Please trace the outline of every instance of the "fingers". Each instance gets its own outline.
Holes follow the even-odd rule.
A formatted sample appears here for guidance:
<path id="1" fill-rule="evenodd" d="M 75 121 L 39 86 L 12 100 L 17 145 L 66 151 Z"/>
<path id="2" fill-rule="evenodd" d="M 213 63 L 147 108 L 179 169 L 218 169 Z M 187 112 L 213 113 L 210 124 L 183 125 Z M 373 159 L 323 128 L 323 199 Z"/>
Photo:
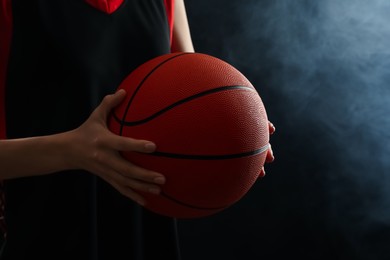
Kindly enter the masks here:
<path id="1" fill-rule="evenodd" d="M 111 180 L 113 179 L 107 178 L 108 179 L 104 178 L 103 179 L 110 184 L 119 192 L 124 196 L 125 196 L 139 204 L 143 206 L 144 206 L 146 202 L 144 198 L 141 195 L 129 188 L 120 184 L 120 182 L 116 181 Z"/>
<path id="2" fill-rule="evenodd" d="M 125 178 L 130 179 L 123 184 L 130 186 L 134 188 L 139 187 L 137 186 L 134 187 L 130 184 L 134 181 L 139 181 L 147 184 L 148 183 L 152 184 L 161 185 L 165 183 L 165 178 L 162 174 L 149 170 L 143 168 L 133 164 L 119 156 L 116 160 L 112 160 L 111 166 L 114 171 L 118 173 Z"/>
<path id="3" fill-rule="evenodd" d="M 103 146 L 118 151 L 132 151 L 148 153 L 154 152 L 157 146 L 152 142 L 145 140 L 139 140 L 132 138 L 119 136 L 107 130 L 105 137 L 95 139 L 96 142 L 100 142 Z M 111 110 L 122 102 L 127 93 L 122 89 L 111 95 L 107 95 L 96 110 L 96 114 L 101 114 L 98 116 L 100 123 L 103 116 L 103 121 L 104 123 L 107 119 Z M 103 127 L 106 128 L 105 124 Z"/>
<path id="4" fill-rule="evenodd" d="M 273 152 L 271 144 L 268 145 L 270 145 L 268 151 L 267 150 L 266 162 L 269 163 L 273 162 L 275 158 Z M 268 123 L 270 136 L 271 135 L 276 131 L 276 129 L 272 122 L 269 121 Z"/>
<path id="5" fill-rule="evenodd" d="M 165 182 L 165 178 L 162 174 L 136 166 L 124 159 L 119 154 L 110 158 L 99 158 L 94 171 L 95 173 L 109 183 L 123 195 L 142 205 L 145 205 L 145 199 L 137 192 L 145 192 L 157 195 L 161 193 L 161 187 Z M 111 162 L 108 165 L 107 161 Z"/>
<path id="6" fill-rule="evenodd" d="M 145 153 L 149 153 L 154 152 L 156 148 L 156 144 L 150 141 L 144 140 L 135 139 L 127 137 L 119 136 L 120 135 L 110 134 L 108 141 L 107 139 L 108 144 L 111 148 L 116 150 L 119 151 L 133 151 Z"/>
<path id="7" fill-rule="evenodd" d="M 264 167 L 262 167 L 259 174 L 258 178 L 262 178 L 265 177 L 266 174 L 265 171 Z"/>
<path id="8" fill-rule="evenodd" d="M 272 148 L 271 144 L 269 144 L 269 149 L 267 151 L 265 162 L 266 163 L 272 163 L 275 159 Z M 269 134 L 272 135 L 276 130 L 276 129 L 272 122 L 269 121 L 268 124 L 269 130 Z M 266 174 L 265 171 L 264 166 L 260 169 L 259 178 L 263 178 Z"/>
<path id="9" fill-rule="evenodd" d="M 272 122 L 269 121 L 268 123 L 270 136 L 271 135 L 276 131 L 276 129 Z"/>
<path id="10" fill-rule="evenodd" d="M 115 179 L 117 174 L 118 174 L 126 178 L 130 179 L 130 182 L 134 180 L 141 181 L 147 183 L 159 184 L 160 185 L 165 183 L 165 178 L 162 174 L 149 170 L 143 168 L 133 164 L 129 161 L 123 157 L 117 152 L 95 152 L 92 159 L 95 170 L 101 168 L 106 169 L 106 174 L 112 174 Z"/>
<path id="11" fill-rule="evenodd" d="M 270 163 L 274 161 L 275 159 L 272 148 L 271 144 L 269 144 L 269 148 L 267 152 L 266 159 L 266 163 Z"/>
<path id="12" fill-rule="evenodd" d="M 107 119 L 109 114 L 111 110 L 120 104 L 124 99 L 126 95 L 126 91 L 122 89 L 120 90 L 119 90 L 115 93 L 110 95 L 106 95 L 99 106 L 98 106 L 97 110 L 100 111 L 105 120 L 106 119 Z"/>
<path id="13" fill-rule="evenodd" d="M 112 109 L 117 106 L 124 100 L 126 93 L 124 90 L 120 90 L 113 94 L 105 96 L 103 100 L 90 116 L 86 122 L 73 132 L 73 136 L 79 141 L 75 149 L 71 149 L 76 155 L 76 168 L 84 169 L 102 178 L 122 194 L 142 205 L 146 202 L 138 192 L 146 192 L 154 194 L 159 194 L 161 187 L 165 182 L 165 178 L 162 174 L 139 167 L 133 164 L 121 156 L 120 152 L 130 151 L 146 153 L 155 152 L 156 146 L 153 142 L 146 140 L 140 140 L 117 135 L 108 130 L 106 123 L 108 117 Z"/>
<path id="14" fill-rule="evenodd" d="M 270 145 L 269 149 L 268 149 L 265 162 L 267 163 L 271 163 L 273 162 L 275 158 L 274 159 L 273 151 L 271 145 Z M 266 174 L 264 166 L 263 166 L 260 171 L 259 178 L 261 178 L 265 177 Z"/>

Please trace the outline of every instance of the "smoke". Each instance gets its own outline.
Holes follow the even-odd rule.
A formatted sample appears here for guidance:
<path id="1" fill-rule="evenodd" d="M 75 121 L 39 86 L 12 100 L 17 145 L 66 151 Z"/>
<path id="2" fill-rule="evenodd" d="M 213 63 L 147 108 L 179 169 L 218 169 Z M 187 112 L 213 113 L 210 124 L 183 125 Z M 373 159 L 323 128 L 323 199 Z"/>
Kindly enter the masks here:
<path id="1" fill-rule="evenodd" d="M 322 184 L 315 185 L 322 194 L 315 196 L 326 201 L 319 210 L 328 218 L 324 222 L 338 237 L 342 237 L 346 244 L 355 255 L 355 259 L 390 257 L 385 245 L 389 242 L 390 212 L 390 115 L 390 2 L 381 0 L 367 1 L 363 0 L 293 1 L 268 1 L 268 5 L 265 9 L 262 1 L 243 7 L 242 12 L 248 14 L 242 24 L 249 42 L 258 42 L 262 49 L 257 51 L 264 52 L 265 65 L 252 69 L 257 70 L 267 69 L 267 64 L 275 64 L 270 73 L 267 84 L 272 85 L 263 91 L 274 93 L 266 100 L 269 110 L 273 110 L 273 99 L 283 99 L 277 106 L 275 116 L 291 135 L 300 136 L 288 142 L 294 150 L 284 148 L 291 154 L 300 150 L 303 156 L 294 158 L 308 161 L 294 161 L 297 165 L 310 163 L 312 167 L 304 167 L 300 175 L 306 177 L 305 184 L 309 186 L 314 174 L 313 170 L 322 175 L 315 180 Z M 317 192 L 304 187 L 304 191 Z M 240 56 L 251 57 L 247 53 Z M 261 94 L 261 81 L 258 85 Z"/>
<path id="2" fill-rule="evenodd" d="M 288 216 L 301 224 L 300 231 L 311 236 L 304 241 L 314 246 L 312 258 L 316 252 L 325 252 L 334 259 L 389 259 L 390 225 L 390 11 L 390 0 L 325 0 L 321 1 L 303 0 L 248 0 L 243 1 L 218 1 L 212 6 L 206 1 L 197 2 L 198 7 L 189 5 L 189 15 L 194 21 L 191 25 L 196 46 L 202 46 L 198 51 L 204 51 L 225 59 L 241 70 L 252 82 L 258 90 L 266 106 L 270 119 L 277 127 L 277 133 L 271 139 L 277 159 L 274 164 L 267 167 L 268 177 L 260 184 L 262 190 L 254 193 L 272 198 L 270 202 L 261 202 L 260 210 Z M 267 240 L 281 236 L 289 241 L 281 244 L 287 247 L 288 242 L 295 246 L 296 233 L 286 235 L 286 231 L 299 232 L 290 226 L 295 224 L 285 219 L 287 224 L 277 223 Z M 202 19 L 206 19 L 208 34 L 195 34 L 203 30 L 205 25 L 195 23 Z M 264 220 L 272 223 L 274 216 Z M 191 13 L 198 8 L 203 11 Z"/>

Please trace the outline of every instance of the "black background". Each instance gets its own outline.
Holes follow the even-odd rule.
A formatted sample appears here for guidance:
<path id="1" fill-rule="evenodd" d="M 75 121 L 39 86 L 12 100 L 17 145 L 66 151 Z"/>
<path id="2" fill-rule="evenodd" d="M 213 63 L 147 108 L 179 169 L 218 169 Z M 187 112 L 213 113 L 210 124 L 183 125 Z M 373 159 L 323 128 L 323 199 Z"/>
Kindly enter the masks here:
<path id="1" fill-rule="evenodd" d="M 326 0 L 322 1 L 296 0 L 245 0 L 241 1 L 223 0 L 198 0 L 185 2 L 196 51 L 213 55 L 227 61 L 244 73 L 257 89 L 266 107 L 269 118 L 278 128 L 271 140 L 276 158 L 274 163 L 266 165 L 267 176 L 257 182 L 243 199 L 223 212 L 204 218 L 178 221 L 184 260 L 212 259 L 237 260 L 294 258 L 304 259 L 390 259 L 390 158 L 390 96 L 390 2 L 383 0 Z"/>

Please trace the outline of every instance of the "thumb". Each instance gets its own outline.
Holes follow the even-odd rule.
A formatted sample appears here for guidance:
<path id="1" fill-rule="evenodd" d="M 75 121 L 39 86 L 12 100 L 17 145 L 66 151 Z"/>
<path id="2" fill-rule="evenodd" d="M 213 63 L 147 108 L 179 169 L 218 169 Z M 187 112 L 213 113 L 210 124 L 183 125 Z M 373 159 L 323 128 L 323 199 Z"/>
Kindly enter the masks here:
<path id="1" fill-rule="evenodd" d="M 109 115 L 112 109 L 119 105 L 124 99 L 126 95 L 126 91 L 122 89 L 121 89 L 116 92 L 116 93 L 109 95 L 105 96 L 103 100 L 100 105 L 99 104 L 98 110 L 100 110 L 101 114 L 104 118 L 108 118 Z"/>

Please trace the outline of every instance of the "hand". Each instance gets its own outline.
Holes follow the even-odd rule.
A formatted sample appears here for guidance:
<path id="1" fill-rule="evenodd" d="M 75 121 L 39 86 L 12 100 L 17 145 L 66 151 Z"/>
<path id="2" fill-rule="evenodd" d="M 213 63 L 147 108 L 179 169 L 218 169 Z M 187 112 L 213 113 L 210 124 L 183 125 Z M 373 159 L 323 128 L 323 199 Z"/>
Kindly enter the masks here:
<path id="1" fill-rule="evenodd" d="M 121 136 L 114 134 L 108 129 L 106 124 L 110 111 L 122 101 L 126 94 L 124 90 L 120 90 L 114 94 L 106 96 L 101 103 L 93 112 L 84 124 L 71 132 L 72 138 L 71 158 L 74 164 L 74 168 L 82 168 L 100 177 L 110 184 L 123 195 L 142 205 L 145 203 L 144 198 L 136 191 L 144 191 L 156 194 L 160 192 L 160 185 L 164 184 L 165 180 L 164 176 L 160 174 L 137 166 L 125 159 L 120 155 L 120 151 L 133 151 L 147 153 L 153 152 L 156 148 L 154 143 L 146 140 L 138 140 Z"/>
<path id="2" fill-rule="evenodd" d="M 274 157 L 272 148 L 270 143 L 270 146 L 267 152 L 265 163 L 269 163 L 273 162 L 275 158 Z M 272 135 L 275 131 L 276 129 L 274 125 L 270 122 L 268 122 L 269 130 L 269 134 Z M 265 176 L 266 175 L 265 171 L 264 166 L 263 166 L 260 173 L 259 177 L 261 178 Z"/>

